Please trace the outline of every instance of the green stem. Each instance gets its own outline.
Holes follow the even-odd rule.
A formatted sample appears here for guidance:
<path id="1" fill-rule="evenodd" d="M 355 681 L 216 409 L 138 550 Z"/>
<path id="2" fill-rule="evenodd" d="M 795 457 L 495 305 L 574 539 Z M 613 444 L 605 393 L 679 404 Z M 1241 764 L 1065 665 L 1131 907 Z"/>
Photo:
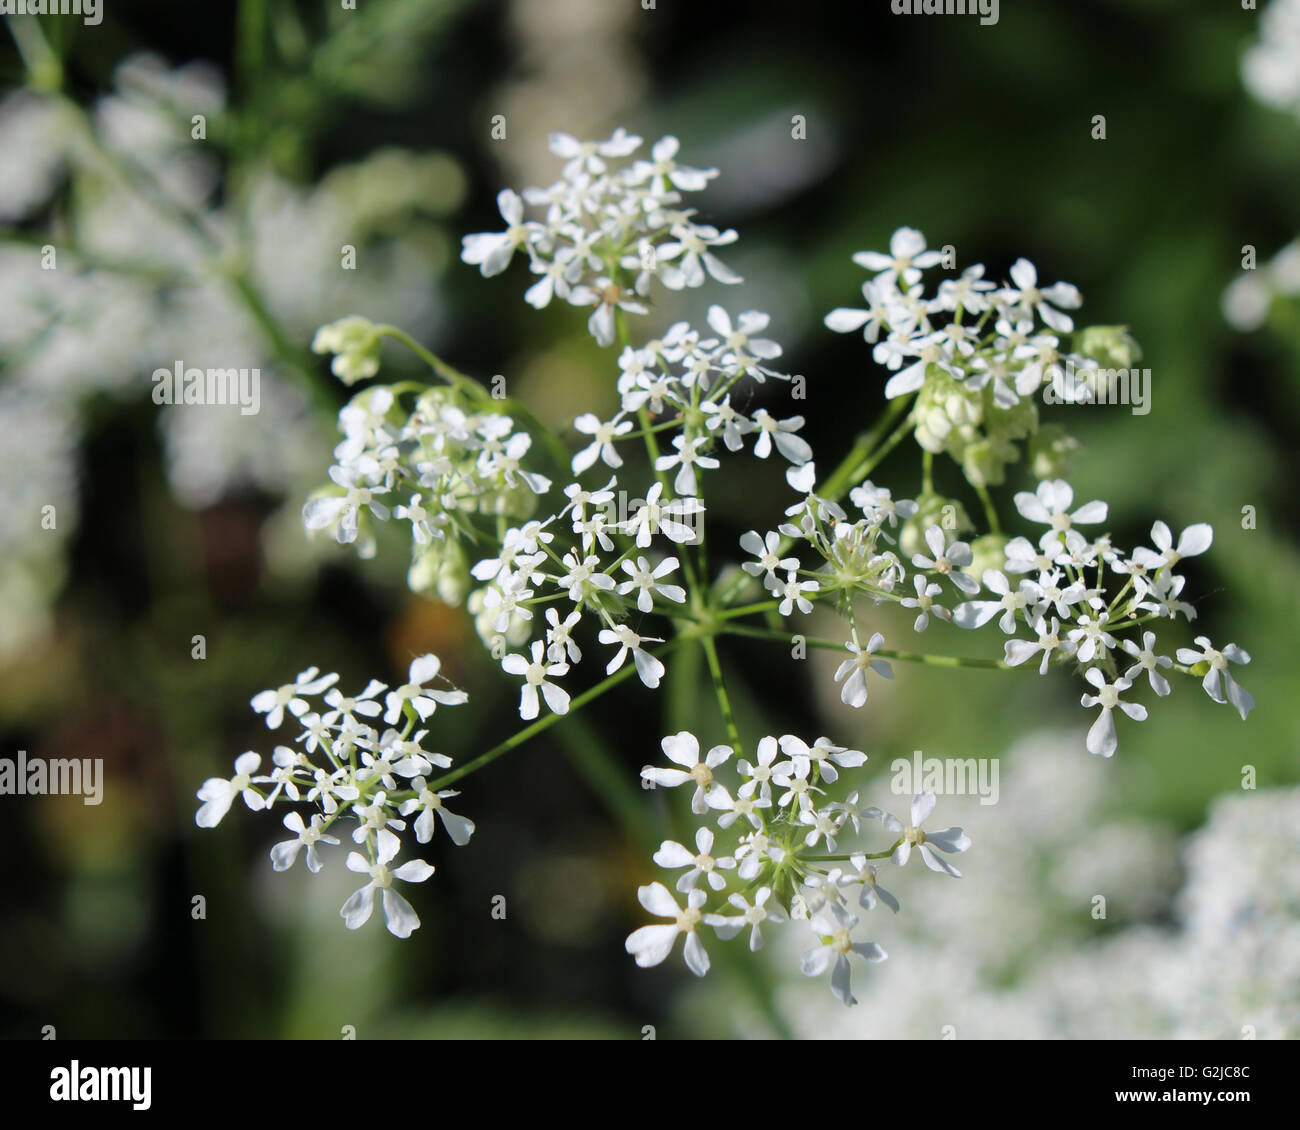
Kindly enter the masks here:
<path id="1" fill-rule="evenodd" d="M 622 669 L 572 699 L 567 714 L 550 714 L 538 719 L 483 754 L 429 783 L 428 788 L 434 791 L 447 786 L 475 772 L 571 715 L 584 706 L 635 674 L 635 665 L 629 657 Z M 658 657 L 663 657 L 687 641 L 680 637 L 651 653 Z"/>
<path id="2" fill-rule="evenodd" d="M 727 692 L 713 635 L 703 635 L 699 638 L 704 649 L 720 711 L 732 745 L 737 756 L 741 755 L 743 751 L 741 740 L 729 696 Z"/>
<path id="3" fill-rule="evenodd" d="M 1015 669 L 1001 660 L 962 657 L 881 649 L 872 653 L 880 658 L 950 668 L 969 668 L 1007 670 Z M 719 634 L 769 640 L 788 644 L 793 636 L 800 633 L 779 631 L 729 623 L 718 627 Z M 803 636 L 806 646 L 830 650 L 843 651 L 845 646 L 843 641 Z"/>
<path id="4" fill-rule="evenodd" d="M 1000 533 L 1000 522 L 987 487 L 981 484 L 972 484 L 983 506 L 990 532 L 994 534 Z"/>

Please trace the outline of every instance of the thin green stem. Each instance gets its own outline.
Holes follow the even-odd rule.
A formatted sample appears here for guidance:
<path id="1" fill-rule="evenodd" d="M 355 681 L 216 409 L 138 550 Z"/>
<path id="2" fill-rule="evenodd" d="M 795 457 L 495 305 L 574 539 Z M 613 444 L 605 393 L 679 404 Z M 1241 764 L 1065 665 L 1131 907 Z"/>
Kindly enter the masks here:
<path id="1" fill-rule="evenodd" d="M 571 700 L 567 714 L 550 714 L 538 719 L 483 754 L 433 781 L 427 786 L 434 791 L 447 786 L 475 772 L 571 715 L 636 673 L 635 665 L 629 660 L 620 670 Z M 653 652 L 658 658 L 666 655 L 687 641 L 684 637 L 679 637 Z"/>
<path id="2" fill-rule="evenodd" d="M 700 640 L 706 656 L 719 708 L 733 748 L 738 756 L 744 751 L 729 696 L 727 692 L 713 635 L 702 635 Z"/>
<path id="3" fill-rule="evenodd" d="M 884 649 L 880 649 L 872 653 L 879 658 L 950 668 L 970 668 L 1004 670 L 1016 669 L 1001 660 L 940 655 Z M 787 643 L 798 633 L 781 631 L 731 623 L 718 626 L 717 633 Z M 845 642 L 822 638 L 802 636 L 804 643 L 810 647 L 830 650 L 843 651 Z"/>
<path id="4" fill-rule="evenodd" d="M 1000 521 L 987 487 L 982 484 L 972 484 L 982 504 L 989 527 L 990 532 L 996 534 L 1001 533 Z"/>

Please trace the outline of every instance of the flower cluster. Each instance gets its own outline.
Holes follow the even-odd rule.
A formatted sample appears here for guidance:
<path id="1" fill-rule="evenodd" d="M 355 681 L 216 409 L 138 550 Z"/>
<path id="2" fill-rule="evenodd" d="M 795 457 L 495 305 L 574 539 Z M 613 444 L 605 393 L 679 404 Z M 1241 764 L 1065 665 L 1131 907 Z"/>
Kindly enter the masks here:
<path id="1" fill-rule="evenodd" d="M 445 802 L 459 794 L 429 781 L 435 769 L 449 769 L 452 758 L 425 748 L 426 724 L 438 707 L 465 704 L 466 693 L 442 685 L 438 657 L 428 653 L 411 661 L 407 683 L 391 688 L 375 679 L 353 697 L 337 690 L 338 674 L 323 675 L 314 667 L 301 672 L 291 683 L 257 693 L 250 705 L 276 731 L 287 721 L 302 729 L 292 745 L 275 745 L 270 772 L 262 773 L 263 756 L 250 750 L 236 758 L 233 778 L 208 778 L 198 791 L 197 826 L 215 828 L 239 797 L 251 811 L 269 811 L 277 805 L 298 805 L 281 821 L 292 837 L 273 846 L 270 853 L 275 871 L 289 870 L 301 854 L 312 874 L 324 868 L 320 845 L 339 846 L 341 840 L 329 832 L 341 819 L 355 824 L 350 836 L 357 848 L 346 855 L 345 866 L 369 879 L 344 904 L 340 913 L 349 929 L 358 929 L 371 917 L 378 894 L 389 932 L 405 939 L 421 924 L 414 908 L 392 885 L 394 881 L 423 882 L 433 873 L 433 866 L 418 858 L 392 867 L 409 819 L 417 843 L 429 844 L 439 822 L 453 843 L 463 847 L 474 833 L 474 821 L 450 811 Z M 323 695 L 316 707 L 308 699 Z"/>
<path id="2" fill-rule="evenodd" d="M 702 330 L 680 321 L 659 339 L 623 347 L 618 359 L 621 408 L 609 421 L 584 412 L 572 422 L 579 449 L 557 469 L 573 475 L 547 515 L 539 515 L 539 499 L 551 493 L 552 479 L 527 467 L 533 437 L 474 382 L 458 374 L 451 387 L 423 390 L 408 407 L 409 385 L 371 386 L 339 413 L 343 440 L 330 473 L 333 484 L 303 507 L 305 525 L 357 546 L 364 557 L 374 553 L 373 523 L 393 518 L 410 520 L 413 557 L 409 585 L 455 605 L 465 599 L 481 638 L 508 674 L 521 678 L 520 717 L 536 718 L 543 700 L 556 714 L 566 711 L 569 697 L 558 682 L 584 655 L 577 631 L 584 620 L 595 621 L 595 644 L 606 646 L 605 673 L 617 672 L 630 656 L 644 685 L 657 688 L 665 667 L 647 648 L 664 639 L 628 625 L 630 612 L 674 614 L 687 598 L 678 547 L 697 545 L 705 474 L 720 467 L 719 453 L 746 450 L 762 460 L 776 453 L 798 470 L 813 457 L 798 415 L 778 418 L 762 407 L 746 412 L 732 403 L 738 392 L 786 376 L 772 367 L 782 348 L 764 334 L 770 319 L 758 310 L 733 314 L 714 304 Z M 620 132 L 607 142 L 582 144 L 557 134 L 551 146 L 566 162 L 556 186 L 500 196 L 509 231 L 466 237 L 464 256 L 490 276 L 506 269 L 516 250 L 526 249 L 541 285 L 573 301 L 594 261 L 611 263 L 614 277 L 637 268 L 633 292 L 644 296 L 652 274 L 668 286 L 697 285 L 696 259 L 717 277 L 725 272 L 711 254 L 690 242 L 710 237 L 679 210 L 663 210 L 715 174 L 676 166 L 674 138 L 655 143 L 652 162 L 637 161 L 614 170 L 610 163 L 633 152 L 640 140 Z M 378 375 L 382 340 L 390 330 L 354 316 L 321 328 L 312 348 L 333 355 L 332 369 L 346 384 Z M 618 480 L 625 461 L 619 446 L 647 444 L 656 481 L 629 489 Z M 546 221 L 522 221 L 523 201 L 547 206 Z M 545 606 L 544 638 L 535 638 L 537 607 Z M 492 556 L 468 556 L 484 544 L 496 545 Z M 546 274 L 542 264 L 568 263 L 564 272 Z M 626 341 L 621 312 L 610 321 Z M 807 604 L 795 582 L 791 599 Z M 657 266 L 646 273 L 647 246 Z"/>
<path id="3" fill-rule="evenodd" d="M 533 440 L 507 413 L 493 409 L 491 400 L 474 400 L 453 388 L 433 388 L 421 391 L 410 408 L 402 408 L 398 389 L 376 385 L 357 394 L 339 413 L 339 426 L 345 438 L 335 448 L 336 463 L 329 470 L 332 486 L 314 495 L 303 507 L 303 522 L 309 531 L 327 530 L 340 544 L 354 544 L 362 558 L 375 554 L 373 522 L 394 519 L 409 523 L 413 554 L 411 585 L 417 591 L 436 589 L 445 599 L 458 604 L 465 585 L 465 565 L 460 540 L 476 541 L 475 515 L 497 519 L 528 516 L 535 506 L 535 497 L 551 488 L 549 478 L 521 466 Z M 327 326 L 316 337 L 332 344 L 340 343 Z M 356 365 L 356 351 L 335 358 Z"/>
<path id="4" fill-rule="evenodd" d="M 972 544 L 956 538 L 942 524 L 916 524 L 917 502 L 895 499 L 868 481 L 851 491 L 850 499 L 863 515 L 850 521 L 841 507 L 813 493 L 788 512 L 797 519 L 762 537 L 751 531 L 742 543 L 755 557 L 743 567 L 766 582 L 783 616 L 812 610 L 808 599 L 835 600 L 850 622 L 847 656 L 834 674 L 845 703 L 858 709 L 867 703 L 869 672 L 892 679 L 892 667 L 881 655 L 885 638 L 878 632 L 862 643 L 853 599 L 891 600 L 916 613 L 914 631 L 926 632 L 932 617 L 971 630 L 994 622 L 1006 637 L 1002 663 L 1013 668 L 1035 660 L 1042 675 L 1054 664 L 1077 667 L 1094 693 L 1084 693 L 1082 706 L 1101 709 L 1085 741 L 1089 752 L 1109 757 L 1117 749 L 1114 710 L 1144 721 L 1147 708 L 1121 698 L 1143 674 L 1158 697 L 1171 693 L 1164 672 L 1198 676 L 1211 699 L 1232 704 L 1244 720 L 1255 702 L 1233 678 L 1228 665 L 1250 663 L 1250 655 L 1234 643 L 1217 650 L 1206 636 L 1196 637 L 1197 649 L 1178 647 L 1175 658 L 1163 653 L 1151 625 L 1196 617 L 1196 609 L 1182 597 L 1187 578 L 1177 569 L 1181 560 L 1204 553 L 1212 544 L 1213 530 L 1204 522 L 1189 527 L 1175 540 L 1167 524 L 1158 520 L 1151 529 L 1152 545 L 1124 552 L 1104 532 L 1085 533 L 1084 528 L 1106 522 L 1108 505 L 1097 500 L 1075 508 L 1072 486 L 1060 479 L 1042 481 L 1035 492 L 1018 492 L 1013 501 L 1023 520 L 1045 528 L 1036 539 L 989 534 Z M 901 518 L 913 518 L 913 530 L 921 533 L 921 546 L 910 558 L 911 573 L 888 530 Z M 822 559 L 818 568 L 803 569 L 797 556 L 781 557 L 799 544 Z"/>
<path id="5" fill-rule="evenodd" d="M 517 253 L 525 254 L 537 280 L 525 293 L 525 301 L 539 310 L 556 298 L 591 310 L 587 328 L 602 346 L 614 343 L 616 311 L 645 315 L 652 277 L 674 290 L 703 285 L 707 276 L 727 285 L 742 281 L 712 251 L 735 241 L 738 234 L 695 222 L 695 209 L 681 207 L 682 193 L 702 190 L 718 171 L 693 168 L 676 163 L 679 142 L 667 135 L 652 146 L 650 159 L 633 158 L 643 140 L 619 128 L 608 140 L 584 142 L 562 132 L 549 138 L 550 151 L 564 161 L 561 178 L 547 188 L 529 187 L 521 195 L 507 188 L 497 195 L 500 213 L 507 226 L 503 232 L 468 235 L 463 240 L 462 260 L 478 266 L 485 277 L 503 272 Z M 541 218 L 525 219 L 526 206 L 534 208 Z"/>
<path id="6" fill-rule="evenodd" d="M 826 788 L 840 780 L 840 771 L 858 769 L 868 760 L 863 752 L 835 745 L 825 736 L 810 745 L 795 735 L 765 736 L 758 742 L 754 762 L 736 757 L 733 747 L 720 744 L 702 753 L 697 737 L 686 730 L 661 740 L 670 768 L 646 767 L 642 779 L 655 787 L 690 789 L 690 810 L 702 820 L 690 845 L 665 840 L 652 858 L 666 872 L 680 872 L 674 884 L 685 905 L 659 880 L 638 889 L 639 902 L 652 915 L 672 921 L 639 927 L 626 939 L 626 948 L 642 968 L 662 964 L 682 935 L 685 964 L 699 977 L 711 967 L 700 933 L 707 927 L 723 942 L 745 931 L 751 952 L 763 948 L 765 930 L 803 920 L 813 934 L 800 966 L 809 977 L 829 973 L 832 992 L 845 1006 L 857 1003 L 851 992 L 851 956 L 872 964 L 887 960 L 885 950 L 873 942 L 854 939 L 861 919 L 849 907 L 869 911 L 882 903 L 897 914 L 900 900 L 879 880 L 876 862 L 903 867 L 915 852 L 928 869 L 956 878 L 961 875 L 944 856 L 965 851 L 971 842 L 961 828 L 923 829 L 937 802 L 931 792 L 913 796 L 906 822 L 875 807 L 860 807 L 856 790 L 842 800 L 831 800 Z M 878 821 L 894 840 L 887 848 L 841 852 L 839 841 Z M 736 780 L 732 789 L 718 779 L 718 771 L 730 763 Z M 711 822 L 729 839 L 724 850 Z"/>
<path id="7" fill-rule="evenodd" d="M 1023 257 L 1012 265 L 1009 281 L 999 285 L 987 278 L 984 264 L 971 265 L 955 278 L 944 279 L 927 296 L 924 271 L 947 264 L 946 253 L 928 248 L 922 232 L 903 227 L 893 234 L 888 252 L 861 251 L 852 260 L 873 275 L 861 285 L 865 308 L 836 308 L 824 318 L 829 329 L 844 333 L 861 330 L 876 362 L 892 373 L 883 388 L 887 400 L 917 394 L 913 415 L 915 440 L 926 452 L 950 454 L 973 485 L 986 486 L 1005 482 L 1007 466 L 1021 457 L 1018 445 L 1038 431 L 1037 394 L 1054 403 L 1090 402 L 1098 396 L 1097 374 L 1108 368 L 1127 368 L 1138 349 L 1123 327 L 1093 327 L 1077 333 L 1071 313 L 1083 304 L 1078 288 L 1064 282 L 1042 286 L 1036 266 Z"/>
<path id="8" fill-rule="evenodd" d="M 1202 676 L 1204 690 L 1215 702 L 1232 704 L 1244 720 L 1254 705 L 1253 698 L 1232 677 L 1228 664 L 1248 664 L 1251 657 L 1234 643 L 1217 650 L 1206 636 L 1195 637 L 1199 649 L 1177 648 L 1177 663 L 1160 649 L 1156 633 L 1144 626 L 1164 620 L 1195 619 L 1196 609 L 1181 598 L 1186 578 L 1175 570 L 1183 559 L 1204 553 L 1212 544 L 1213 530 L 1204 522 L 1186 528 L 1175 542 L 1168 525 L 1158 520 L 1151 529 L 1152 547 L 1140 546 L 1126 554 L 1104 534 L 1089 536 L 1076 527 L 1101 524 L 1107 519 L 1107 504 L 1095 500 L 1073 510 L 1073 489 L 1062 479 L 1041 482 L 1036 492 L 1017 493 L 1014 505 L 1027 521 L 1048 527 L 1035 543 L 1022 536 L 1005 545 L 1005 570 L 985 569 L 980 581 L 993 598 L 964 601 L 953 610 L 953 621 L 961 628 L 979 628 L 995 619 L 1005 636 L 1005 663 L 1015 667 L 1037 658 L 1042 675 L 1055 660 L 1077 664 L 1095 693 L 1083 695 L 1082 706 L 1101 709 L 1086 738 L 1089 752 L 1109 757 L 1118 746 L 1113 714 L 1117 708 L 1133 720 L 1146 720 L 1146 707 L 1120 698 L 1144 675 L 1158 697 L 1172 692 L 1165 671 Z M 1116 592 L 1107 591 L 1107 569 Z"/>
<path id="9" fill-rule="evenodd" d="M 1138 349 L 1123 327 L 1074 328 L 1081 295 L 1068 283 L 1041 286 L 1035 266 L 1021 258 L 998 285 L 977 264 L 926 293 L 925 272 L 948 262 L 913 228 L 896 231 L 887 252 L 860 252 L 866 309 L 832 311 L 830 329 L 862 332 L 885 371 L 886 416 L 822 479 L 801 418 L 757 405 L 786 382 L 766 313 L 709 307 L 704 326 L 679 321 L 657 338 L 633 341 L 627 315 L 646 313 L 654 280 L 670 289 L 737 280 L 710 250 L 736 237 L 697 224 L 679 200 L 715 174 L 676 164 L 676 139 L 655 143 L 650 161 L 634 158 L 641 140 L 620 130 L 604 142 L 552 136 L 562 175 L 550 188 L 500 194 L 507 231 L 466 236 L 462 258 L 492 277 L 519 255 L 537 277 L 526 300 L 595 307 L 587 325 L 600 344 L 616 347 L 618 410 L 610 419 L 580 412 L 567 445 L 517 402 L 500 400 L 396 329 L 353 317 L 321 328 L 313 344 L 347 385 L 379 376 L 384 338 L 405 343 L 447 384 L 432 389 L 413 381 L 367 387 L 342 411 L 331 486 L 305 504 L 304 524 L 373 554 L 376 521 L 410 525 L 412 589 L 467 607 L 482 641 L 519 688 L 520 741 L 572 711 L 573 668 L 595 653 L 605 678 L 583 690 L 584 703 L 634 675 L 650 690 L 661 686 L 670 647 L 702 647 L 729 742 L 704 751 L 689 731 L 662 739 L 669 767 L 644 770 L 645 784 L 684 791 L 699 825 L 689 843 L 664 841 L 653 860 L 677 878 L 640 887 L 641 904 L 665 923 L 638 928 L 626 944 L 641 966 L 662 963 L 682 934 L 687 967 L 701 976 L 710 966 L 703 931 L 725 940 L 743 931 L 757 950 L 768 926 L 803 920 L 814 934 L 800 964 L 807 975 L 829 974 L 835 997 L 852 1004 L 850 958 L 884 961 L 884 949 L 855 935 L 861 910 L 900 905 L 876 869 L 918 856 L 929 870 L 957 876 L 949 858 L 971 844 L 960 828 L 924 831 L 935 797 L 915 795 L 906 821 L 840 793 L 840 776 L 863 766 L 866 754 L 820 739 L 765 735 L 747 760 L 714 639 L 729 635 L 788 643 L 780 622 L 829 606 L 848 622 L 848 641 L 800 638 L 841 653 L 834 678 L 844 703 L 863 708 L 875 677 L 893 678 L 895 662 L 1078 669 L 1089 688 L 1082 705 L 1100 710 L 1085 743 L 1094 754 L 1116 750 L 1115 711 L 1140 720 L 1146 709 L 1124 697 L 1143 674 L 1157 696 L 1169 693 L 1168 673 L 1200 677 L 1208 695 L 1246 714 L 1254 703 L 1228 670 L 1250 658 L 1236 645 L 1170 648 L 1148 625 L 1193 617 L 1179 563 L 1210 548 L 1210 526 L 1193 524 L 1178 537 L 1157 521 L 1148 546 L 1122 552 L 1104 531 L 1109 508 L 1099 501 L 1077 506 L 1064 469 L 1077 444 L 1062 430 L 1040 425 L 1038 402 L 1087 400 L 1095 390 L 1076 373 L 1128 366 Z M 388 695 L 388 725 L 407 715 L 402 735 L 377 735 L 327 714 L 308 725 L 304 695 L 330 689 L 312 672 L 253 701 L 275 726 L 289 712 L 329 754 L 371 841 L 370 872 L 388 880 L 400 819 L 446 795 L 424 785 L 426 752 L 403 752 L 439 698 L 413 668 L 410 685 Z M 706 488 L 729 454 L 782 458 L 793 497 L 773 530 L 749 530 L 739 539 L 740 561 L 715 575 L 703 550 Z M 968 659 L 886 650 L 883 633 L 860 621 L 862 600 L 906 608 L 917 634 L 939 623 L 1004 633 L 996 657 Z M 906 499 L 873 479 L 876 467 L 908 435 L 922 447 L 922 490 Z M 1033 537 L 1004 535 L 991 492 L 1023 453 L 1038 485 L 1012 499 Z M 961 503 L 935 489 L 934 454 L 949 453 L 983 506 L 988 530 L 979 533 Z M 218 815 L 237 793 L 262 800 L 246 761 L 233 781 L 208 782 Z M 878 822 L 892 841 L 874 850 L 844 842 Z M 360 695 L 351 713 L 378 714 L 377 690 Z M 356 916 L 369 908 L 374 894 L 357 896 Z"/>

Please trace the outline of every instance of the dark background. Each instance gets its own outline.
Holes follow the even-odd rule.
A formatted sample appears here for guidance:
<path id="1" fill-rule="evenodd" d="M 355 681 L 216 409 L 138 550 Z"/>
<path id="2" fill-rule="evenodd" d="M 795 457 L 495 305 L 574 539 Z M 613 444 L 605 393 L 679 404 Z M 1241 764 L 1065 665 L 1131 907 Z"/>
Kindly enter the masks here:
<path id="1" fill-rule="evenodd" d="M 1255 661 L 1242 678 L 1261 704 L 1248 723 L 1190 693 L 1131 733 L 1115 766 L 1129 807 L 1194 828 L 1212 796 L 1236 786 L 1245 759 L 1271 784 L 1296 780 L 1297 471 L 1300 342 L 1294 310 L 1276 307 L 1268 329 L 1243 337 L 1219 313 L 1247 242 L 1265 258 L 1296 234 L 1300 128 L 1242 91 L 1238 62 L 1259 17 L 1233 3 L 1003 1 L 996 27 L 957 17 L 893 17 L 884 1 L 809 5 L 606 1 L 633 11 L 593 49 L 625 54 L 623 74 L 566 65 L 520 33 L 519 4 L 359 2 L 366 39 L 330 56 L 338 25 L 327 4 L 294 4 L 307 45 L 296 59 L 240 37 L 257 5 L 106 2 L 101 27 L 58 26 L 69 93 L 86 104 L 110 88 L 114 67 L 135 50 L 216 64 L 231 90 L 222 196 L 237 201 L 242 172 L 264 164 L 306 184 L 385 145 L 450 154 L 466 175 L 463 205 L 439 218 L 450 237 L 499 227 L 493 200 L 550 128 L 599 137 L 621 123 L 650 139 L 675 132 L 687 163 L 722 168 L 702 207 L 705 220 L 740 230 L 741 298 L 712 287 L 708 300 L 768 310 L 789 370 L 809 376 L 806 434 L 829 467 L 880 410 L 882 379 L 857 335 L 835 336 L 820 325 L 825 310 L 856 303 L 862 273 L 848 258 L 908 224 L 999 278 L 1021 254 L 1084 292 L 1080 324 L 1128 324 L 1153 372 L 1151 415 L 1096 408 L 1067 421 L 1086 443 L 1075 480 L 1080 498 L 1108 498 L 1119 544 L 1143 540 L 1152 520 L 1216 525 L 1215 550 L 1189 567 L 1200 631 L 1247 646 Z M 79 449 L 81 514 L 52 631 L 0 669 L 0 735 L 5 753 L 105 757 L 110 785 L 103 807 L 2 797 L 3 929 L 0 933 L 0 1035 L 27 1039 L 52 1023 L 63 1037 L 333 1037 L 348 1023 L 365 1035 L 638 1035 L 643 1023 L 677 1035 L 729 1029 L 680 1026 L 672 1002 L 689 979 L 677 964 L 644 974 L 622 952 L 659 819 L 652 796 L 621 812 L 582 738 L 562 726 L 462 783 L 462 808 L 480 827 L 470 848 L 432 851 L 438 875 L 412 895 L 425 926 L 404 944 L 377 928 L 343 931 L 334 900 L 309 900 L 302 875 L 272 876 L 264 854 L 279 828 L 236 807 L 216 832 L 197 833 L 190 796 L 245 748 L 271 749 L 247 698 L 315 663 L 359 687 L 370 674 L 392 683 L 412 653 L 433 649 L 471 694 L 472 707 L 439 713 L 441 746 L 464 760 L 515 730 L 511 688 L 496 679 L 463 615 L 411 598 L 397 569 L 333 560 L 291 583 L 266 571 L 258 529 L 287 498 L 240 493 L 196 513 L 172 500 L 160 470 L 154 408 L 145 395 L 90 405 Z M 521 375 L 517 393 L 553 422 L 612 402 L 612 358 L 582 338 L 580 312 L 556 305 L 539 315 L 522 302 L 523 268 L 486 281 L 450 256 L 438 282 L 443 309 L 432 346 L 468 373 Z M 909 671 L 861 716 L 833 712 L 836 738 L 887 758 L 915 747 L 991 752 L 1045 718 L 1083 725 L 1072 686 Z M 757 650 L 734 648 L 744 733 L 824 731 L 826 693 Z M 631 692 L 601 700 L 589 720 L 634 782 L 664 726 L 655 697 Z M 718 478 L 711 546 L 773 523 L 780 468 Z M 549 82 L 556 117 L 492 142 L 489 119 Z M 667 699 L 668 725 L 721 733 L 709 700 L 686 689 Z M 919 486 L 916 454 L 905 445 L 879 475 L 899 496 Z M 19 56 L 0 41 L 0 81 L 22 83 Z M 346 391 L 313 361 L 321 396 L 339 406 Z M 190 661 L 189 637 L 206 631 L 210 658 Z M 807 116 L 808 141 L 790 142 L 790 115 Z M 742 962 L 736 993 L 765 994 Z M 956 469 L 940 463 L 941 485 L 961 495 Z M 500 893 L 512 909 L 501 923 L 486 908 Z M 192 895 L 207 897 L 207 919 L 190 919 Z M 1240 528 L 1244 505 L 1258 507 L 1258 529 Z M 1091 139 L 1092 115 L 1106 115 L 1107 139 Z"/>

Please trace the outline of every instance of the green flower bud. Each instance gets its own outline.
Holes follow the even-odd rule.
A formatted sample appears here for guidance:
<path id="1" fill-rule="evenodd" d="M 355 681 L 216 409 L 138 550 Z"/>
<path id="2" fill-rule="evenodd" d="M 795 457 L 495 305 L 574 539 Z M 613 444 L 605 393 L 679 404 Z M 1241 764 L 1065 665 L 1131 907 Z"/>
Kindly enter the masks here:
<path id="1" fill-rule="evenodd" d="M 1013 442 L 991 436 L 966 446 L 961 462 L 963 471 L 968 481 L 975 486 L 999 485 L 1006 480 L 1005 467 L 1019 459 L 1019 451 Z"/>
<path id="2" fill-rule="evenodd" d="M 331 364 L 331 370 L 346 386 L 374 376 L 379 372 L 380 353 L 382 342 L 373 323 L 368 319 L 358 316 L 349 316 L 333 323 L 320 327 L 314 337 L 311 348 L 317 354 L 334 353 L 335 357 Z"/>
<path id="3" fill-rule="evenodd" d="M 902 525 L 899 537 L 899 550 L 906 560 L 915 554 L 927 552 L 924 540 L 924 532 L 931 526 L 939 526 L 951 535 L 957 535 L 975 528 L 961 502 L 935 493 L 921 495 L 917 500 L 918 508 L 916 514 Z"/>
<path id="4" fill-rule="evenodd" d="M 1039 480 L 1068 478 L 1075 453 L 1079 451 L 1082 445 L 1060 425 L 1055 423 L 1043 425 L 1030 439 L 1027 448 L 1032 472 Z"/>
<path id="5" fill-rule="evenodd" d="M 974 539 L 970 542 L 973 558 L 971 565 L 963 570 L 980 579 L 987 569 L 1002 571 L 1006 565 L 1005 548 L 1008 539 L 1007 535 L 990 533 Z"/>
<path id="6" fill-rule="evenodd" d="M 435 540 L 416 555 L 408 571 L 408 584 L 412 591 L 435 597 L 451 607 L 459 606 L 464 600 L 471 584 L 468 564 L 463 548 L 454 539 Z"/>
<path id="7" fill-rule="evenodd" d="M 1099 369 L 1128 369 L 1141 359 L 1142 353 L 1139 345 L 1129 332 L 1127 326 L 1092 326 L 1077 332 L 1075 344 L 1078 352 L 1096 362 Z"/>

